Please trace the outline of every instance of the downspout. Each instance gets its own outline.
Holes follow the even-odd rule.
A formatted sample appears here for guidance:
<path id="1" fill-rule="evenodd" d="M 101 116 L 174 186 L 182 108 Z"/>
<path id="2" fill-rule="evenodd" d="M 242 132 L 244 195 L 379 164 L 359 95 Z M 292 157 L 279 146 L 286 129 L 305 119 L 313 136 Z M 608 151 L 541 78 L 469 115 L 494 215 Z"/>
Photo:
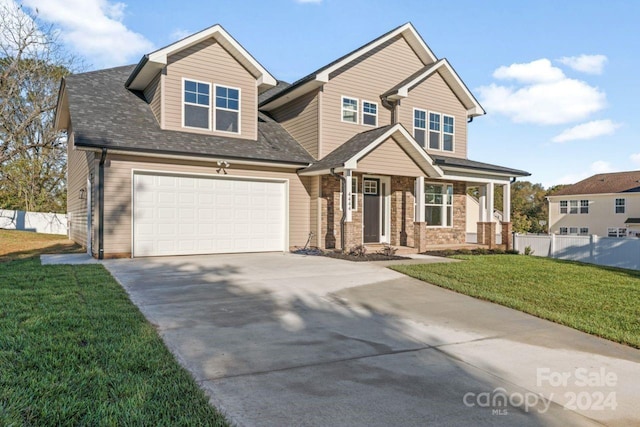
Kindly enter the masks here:
<path id="1" fill-rule="evenodd" d="M 99 210 L 98 229 L 98 259 L 102 260 L 104 257 L 104 188 L 104 166 L 106 158 L 107 152 L 107 148 L 102 148 L 100 160 L 99 164 L 98 187 Z"/>
<path id="2" fill-rule="evenodd" d="M 336 168 L 331 168 L 330 171 L 331 176 L 338 178 L 341 182 L 342 194 L 342 198 L 341 202 L 342 206 L 342 216 L 340 220 L 341 244 L 341 249 L 344 253 L 345 249 L 345 226 L 347 211 L 347 202 L 346 179 L 344 176 L 336 174 L 334 170 Z"/>

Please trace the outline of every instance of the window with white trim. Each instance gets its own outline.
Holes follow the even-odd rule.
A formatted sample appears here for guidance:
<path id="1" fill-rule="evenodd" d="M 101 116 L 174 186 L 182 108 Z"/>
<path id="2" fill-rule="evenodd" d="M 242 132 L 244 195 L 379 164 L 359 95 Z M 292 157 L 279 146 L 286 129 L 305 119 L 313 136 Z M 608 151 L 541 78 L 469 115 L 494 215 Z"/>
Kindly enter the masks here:
<path id="1" fill-rule="evenodd" d="M 218 131 L 235 133 L 239 133 L 240 111 L 240 89 L 222 86 L 216 86 L 215 89 L 216 94 L 215 105 L 215 129 Z"/>
<path id="2" fill-rule="evenodd" d="M 564 200 L 560 201 L 560 213 L 563 214 L 567 214 L 568 212 L 568 202 L 567 200 Z"/>
<path id="3" fill-rule="evenodd" d="M 580 227 L 579 234 L 580 235 L 589 235 L 589 228 L 587 227 Z"/>
<path id="4" fill-rule="evenodd" d="M 343 95 L 342 100 L 342 121 L 352 123 L 358 124 L 358 100 L 354 98 L 344 97 Z"/>
<path id="5" fill-rule="evenodd" d="M 210 115 L 210 84 L 186 79 L 183 82 L 183 126 L 187 127 L 203 129 L 210 129 L 209 119 Z"/>
<path id="6" fill-rule="evenodd" d="M 559 234 L 562 235 L 568 235 L 568 228 L 566 227 L 560 227 L 559 230 Z"/>
<path id="7" fill-rule="evenodd" d="M 426 148 L 426 111 L 417 109 L 414 109 L 414 138 L 418 143 L 418 144 L 424 148 Z"/>
<path id="8" fill-rule="evenodd" d="M 362 101 L 362 125 L 377 126 L 377 117 L 378 107 L 377 103 L 374 103 L 366 101 Z"/>
<path id="9" fill-rule="evenodd" d="M 569 213 L 572 214 L 578 214 L 578 201 L 576 200 L 571 200 L 569 206 Z"/>
<path id="10" fill-rule="evenodd" d="M 443 138 L 442 147 L 443 151 L 447 151 L 454 152 L 454 117 L 451 116 L 443 115 L 443 127 L 442 140 Z"/>
<path id="11" fill-rule="evenodd" d="M 625 208 L 626 200 L 623 198 L 616 198 L 615 201 L 615 213 L 618 214 L 624 214 L 625 212 Z"/>
<path id="12" fill-rule="evenodd" d="M 588 214 L 589 212 L 589 200 L 581 200 L 580 203 L 580 214 Z"/>
<path id="13" fill-rule="evenodd" d="M 439 184 L 425 183 L 425 220 L 428 226 L 452 227 L 453 223 L 453 186 L 450 184 Z"/>
<path id="14" fill-rule="evenodd" d="M 429 114 L 429 143 L 428 148 L 436 150 L 440 150 L 441 145 L 440 144 L 441 120 L 440 114 L 431 112 Z"/>
<path id="15" fill-rule="evenodd" d="M 628 236 L 627 235 L 627 230 L 626 228 L 616 227 L 612 227 L 608 228 L 608 237 L 614 237 L 619 238 Z"/>
<path id="16" fill-rule="evenodd" d="M 578 233 L 578 227 L 570 227 L 569 230 L 569 234 L 573 235 L 577 235 Z"/>
<path id="17" fill-rule="evenodd" d="M 358 178 L 352 176 L 351 181 L 351 210 L 353 211 L 357 211 L 358 207 L 358 196 L 357 192 L 358 186 Z M 343 211 L 342 210 L 342 200 L 343 194 L 341 190 L 339 198 L 340 202 L 339 210 Z"/>

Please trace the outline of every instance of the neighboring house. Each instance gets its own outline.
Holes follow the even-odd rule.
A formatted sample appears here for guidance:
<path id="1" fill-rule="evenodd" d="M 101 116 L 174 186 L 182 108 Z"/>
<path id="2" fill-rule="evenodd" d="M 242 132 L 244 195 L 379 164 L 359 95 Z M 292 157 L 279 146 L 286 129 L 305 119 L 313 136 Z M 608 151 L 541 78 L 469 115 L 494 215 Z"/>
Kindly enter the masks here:
<path id="1" fill-rule="evenodd" d="M 592 235 L 615 237 L 640 236 L 640 171 L 598 174 L 572 185 L 563 188 L 553 195 L 548 197 L 549 203 L 549 232 L 553 234 L 570 235 Z"/>
<path id="2" fill-rule="evenodd" d="M 218 24 L 144 56 L 139 64 L 68 76 L 61 84 L 56 120 L 57 128 L 68 132 L 68 206 L 70 237 L 98 257 L 280 251 L 307 244 L 323 248 L 346 248 L 365 243 L 384 243 L 424 250 L 427 244 L 464 243 L 466 227 L 466 185 L 481 187 L 481 206 L 477 227 L 481 244 L 495 245 L 495 222 L 485 206 L 493 206 L 494 186 L 504 186 L 506 204 L 503 230 L 510 230 L 508 200 L 510 180 L 529 173 L 467 159 L 467 124 L 485 112 L 448 62 L 435 56 L 411 24 L 404 24 L 290 85 L 278 81 Z"/>

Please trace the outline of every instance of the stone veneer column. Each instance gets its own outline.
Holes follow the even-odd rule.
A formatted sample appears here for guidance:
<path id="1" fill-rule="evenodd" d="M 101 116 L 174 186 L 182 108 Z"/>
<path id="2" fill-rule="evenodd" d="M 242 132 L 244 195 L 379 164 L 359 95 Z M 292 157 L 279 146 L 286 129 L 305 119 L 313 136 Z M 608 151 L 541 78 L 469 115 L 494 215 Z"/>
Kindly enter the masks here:
<path id="1" fill-rule="evenodd" d="M 414 222 L 414 236 L 413 247 L 418 250 L 418 254 L 426 251 L 427 239 L 426 227 L 427 223 L 425 222 Z"/>
<path id="2" fill-rule="evenodd" d="M 495 234 L 496 230 L 496 222 L 477 222 L 477 243 L 488 246 L 490 249 L 495 248 L 496 244 L 496 238 Z"/>
<path id="3" fill-rule="evenodd" d="M 502 244 L 505 245 L 505 250 L 509 250 L 513 249 L 513 244 L 512 223 L 510 222 L 503 222 L 502 225 Z"/>

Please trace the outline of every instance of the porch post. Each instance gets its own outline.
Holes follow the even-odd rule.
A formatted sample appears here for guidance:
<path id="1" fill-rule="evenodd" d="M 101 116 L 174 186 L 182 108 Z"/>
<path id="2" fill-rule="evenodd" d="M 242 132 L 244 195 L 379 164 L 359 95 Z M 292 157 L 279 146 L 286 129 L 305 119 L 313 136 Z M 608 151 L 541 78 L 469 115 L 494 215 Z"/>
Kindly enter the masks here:
<path id="1" fill-rule="evenodd" d="M 509 250 L 513 249 L 513 245 L 512 226 L 510 219 L 511 202 L 510 187 L 510 183 L 506 183 L 508 184 L 503 185 L 503 214 L 501 234 L 502 234 L 502 244 L 505 245 L 505 249 Z"/>
<path id="2" fill-rule="evenodd" d="M 416 201 L 415 211 L 413 244 L 419 253 L 426 251 L 427 240 L 426 231 L 425 210 L 425 195 L 424 191 L 425 185 L 424 183 L 425 179 L 423 176 L 418 176 L 415 181 L 415 203 Z"/>
<path id="3" fill-rule="evenodd" d="M 485 185 L 481 185 L 483 186 L 479 186 L 479 199 L 478 197 L 479 205 L 479 216 L 478 221 L 482 223 L 487 221 L 486 220 L 486 208 L 487 190 L 487 186 Z"/>
<path id="4" fill-rule="evenodd" d="M 345 169 L 344 173 L 345 179 L 344 183 L 345 187 L 344 191 L 346 195 L 346 215 L 345 222 L 352 222 L 352 169 Z"/>
<path id="5" fill-rule="evenodd" d="M 415 197 L 416 201 L 415 218 L 415 222 L 425 222 L 425 205 L 424 182 L 424 176 L 420 176 L 416 178 L 416 192 Z"/>
<path id="6" fill-rule="evenodd" d="M 490 182 L 480 187 L 479 208 L 480 206 L 480 220 L 477 226 L 477 243 L 488 246 L 490 248 L 494 248 L 496 243 L 496 225 L 493 214 L 494 196 L 494 184 Z"/>

